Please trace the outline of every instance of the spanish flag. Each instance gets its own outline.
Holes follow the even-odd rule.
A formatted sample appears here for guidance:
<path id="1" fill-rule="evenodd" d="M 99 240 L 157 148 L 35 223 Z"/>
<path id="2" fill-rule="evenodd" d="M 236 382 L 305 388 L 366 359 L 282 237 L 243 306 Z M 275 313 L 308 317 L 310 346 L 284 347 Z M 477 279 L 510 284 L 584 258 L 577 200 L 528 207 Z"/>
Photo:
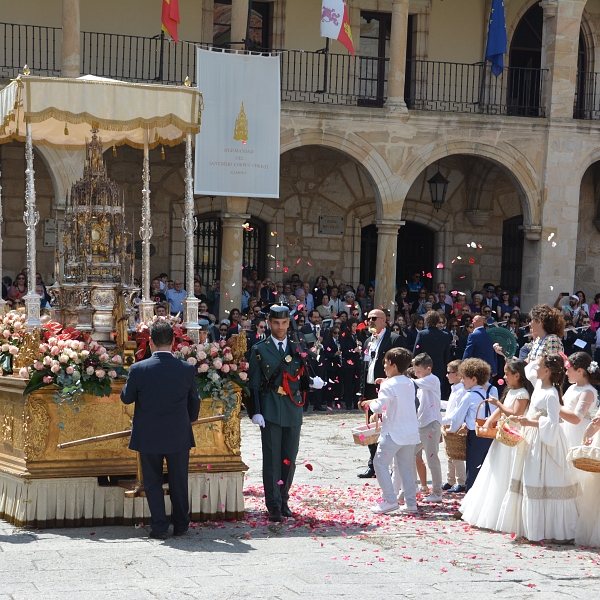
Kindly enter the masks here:
<path id="1" fill-rule="evenodd" d="M 162 30 L 172 38 L 177 44 L 178 40 L 178 36 L 177 27 L 180 22 L 178 0 L 163 0 L 162 5 Z"/>

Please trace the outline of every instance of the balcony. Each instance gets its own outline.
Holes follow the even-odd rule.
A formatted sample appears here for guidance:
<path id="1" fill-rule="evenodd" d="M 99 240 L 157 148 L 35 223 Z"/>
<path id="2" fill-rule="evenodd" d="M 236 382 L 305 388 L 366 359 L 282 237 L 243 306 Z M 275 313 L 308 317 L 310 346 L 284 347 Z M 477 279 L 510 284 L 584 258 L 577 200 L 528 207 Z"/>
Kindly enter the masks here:
<path id="1" fill-rule="evenodd" d="M 413 60 L 406 64 L 405 100 L 410 110 L 536 117 L 545 117 L 542 92 L 547 70 L 508 67 L 496 78 L 486 63 L 469 64 Z M 372 107 L 383 107 L 387 96 L 388 59 L 290 50 L 280 50 L 281 62 L 281 99 L 286 102 Z M 192 82 L 196 81 L 196 43 L 183 41 L 177 44 L 160 38 L 91 32 L 81 32 L 81 73 L 136 82 L 155 82 L 170 85 L 181 85 L 188 76 Z M 62 29 L 56 28 L 0 23 L 0 33 L 3 37 L 3 44 L 0 48 L 0 77 L 15 77 L 26 62 L 35 75 L 59 76 Z M 577 112 L 577 118 L 600 119 L 600 99 L 597 94 L 598 83 L 597 74 L 586 75 L 584 107 Z"/>

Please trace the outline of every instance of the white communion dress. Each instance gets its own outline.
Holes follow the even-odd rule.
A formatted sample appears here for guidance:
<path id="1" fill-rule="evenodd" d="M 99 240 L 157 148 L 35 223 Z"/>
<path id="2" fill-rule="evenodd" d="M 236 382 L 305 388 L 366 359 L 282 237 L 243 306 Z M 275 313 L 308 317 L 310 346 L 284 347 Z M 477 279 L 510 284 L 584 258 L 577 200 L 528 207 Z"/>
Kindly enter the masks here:
<path id="1" fill-rule="evenodd" d="M 582 495 L 580 501 L 580 515 L 577 524 L 575 538 L 575 544 L 586 546 L 600 547 L 600 473 L 588 473 L 580 471 L 584 475 L 581 479 L 582 491 Z M 597 458 L 600 457 L 600 430 L 594 437 L 590 449 L 592 455 Z M 584 453 L 588 456 L 591 453 Z"/>
<path id="2" fill-rule="evenodd" d="M 579 512 L 579 486 L 574 466 L 566 458 L 569 448 L 565 435 L 559 423 L 559 398 L 556 389 L 536 386 L 526 417 L 539 420 L 539 427 L 525 427 L 524 439 L 517 447 L 508 490 L 504 497 L 498 521 L 498 530 L 524 537 L 531 541 L 539 541 L 544 539 L 565 541 L 574 539 Z"/>
<path id="3" fill-rule="evenodd" d="M 480 528 L 497 529 L 498 519 L 505 494 L 509 487 L 513 460 L 516 452 L 516 447 L 509 447 L 494 439 L 473 486 L 466 495 L 461 505 L 462 520 Z M 504 406 L 512 407 L 517 399 L 522 398 L 529 399 L 529 393 L 523 388 L 509 390 L 504 401 Z M 511 427 L 520 428 L 516 421 L 511 421 Z"/>
<path id="4" fill-rule="evenodd" d="M 563 403 L 565 409 L 574 413 L 581 419 L 580 423 L 576 425 L 563 421 L 561 425 L 567 439 L 569 447 L 581 446 L 584 433 L 592 418 L 592 411 L 596 405 L 597 395 L 595 388 L 592 385 L 588 384 L 583 386 L 575 385 L 571 385 L 564 394 Z M 585 394 L 586 391 L 591 391 L 591 394 Z"/>

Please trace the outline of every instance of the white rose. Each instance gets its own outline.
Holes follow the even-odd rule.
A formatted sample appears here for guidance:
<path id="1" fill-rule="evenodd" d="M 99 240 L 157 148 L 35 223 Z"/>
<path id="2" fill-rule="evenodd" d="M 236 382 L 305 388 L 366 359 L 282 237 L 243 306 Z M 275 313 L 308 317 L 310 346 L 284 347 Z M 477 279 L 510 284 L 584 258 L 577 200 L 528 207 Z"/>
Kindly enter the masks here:
<path id="1" fill-rule="evenodd" d="M 87 366 L 86 373 L 90 376 L 94 374 L 94 367 L 90 366 L 88 368 Z"/>
<path id="2" fill-rule="evenodd" d="M 39 361 L 35 361 L 33 366 L 35 370 L 42 370 L 43 368 L 43 364 Z"/>
<path id="3" fill-rule="evenodd" d="M 13 355 L 14 355 L 18 354 L 19 350 L 18 347 L 12 345 L 10 346 L 9 347 L 9 353 Z"/>
<path id="4" fill-rule="evenodd" d="M 205 360 L 207 357 L 206 353 L 203 351 L 201 351 L 197 353 L 197 358 L 200 360 Z"/>
<path id="5" fill-rule="evenodd" d="M 29 379 L 29 373 L 27 368 L 26 367 L 22 367 L 19 371 L 19 377 L 25 379 Z"/>
<path id="6" fill-rule="evenodd" d="M 43 360 L 44 367 L 45 366 L 50 366 L 52 363 L 52 358 L 49 356 L 45 356 Z"/>
<path id="7" fill-rule="evenodd" d="M 69 362 L 69 356 L 65 354 L 61 354 L 58 359 L 60 363 L 65 364 Z"/>
<path id="8" fill-rule="evenodd" d="M 243 372 L 241 372 L 240 371 L 239 376 L 242 381 L 246 381 L 248 377 L 247 373 Z"/>
<path id="9" fill-rule="evenodd" d="M 2 344 L 2 348 L 1 346 L 2 352 L 8 352 L 9 350 L 9 344 Z"/>
<path id="10" fill-rule="evenodd" d="M 122 359 L 120 355 L 118 354 L 117 354 L 112 357 L 112 362 L 119 365 L 122 364 Z"/>
<path id="11" fill-rule="evenodd" d="M 190 352 L 190 350 L 189 346 L 184 346 L 186 345 L 182 346 L 180 351 L 183 356 L 187 356 Z"/>
<path id="12" fill-rule="evenodd" d="M 196 365 L 197 363 L 197 359 L 193 357 L 189 357 L 188 356 L 187 361 L 189 364 Z"/>
<path id="13" fill-rule="evenodd" d="M 90 352 L 90 351 L 85 349 L 81 351 L 81 354 L 84 358 L 89 356 Z"/>
<path id="14" fill-rule="evenodd" d="M 117 375 L 116 371 L 112 370 L 110 371 L 108 371 L 108 377 L 112 379 L 114 379 L 118 376 Z"/>
<path id="15" fill-rule="evenodd" d="M 223 366 L 223 362 L 219 359 L 218 358 L 213 361 L 213 367 L 218 370 Z"/>
<path id="16" fill-rule="evenodd" d="M 97 369 L 95 372 L 95 373 L 98 378 L 98 379 L 102 379 L 105 377 L 106 373 L 103 369 Z"/>
<path id="17" fill-rule="evenodd" d="M 3 337 L 7 339 L 9 338 L 11 334 L 9 330 L 4 330 L 3 333 Z"/>
<path id="18" fill-rule="evenodd" d="M 67 366 L 65 370 L 67 374 L 72 375 L 74 372 L 74 368 L 71 366 Z"/>
<path id="19" fill-rule="evenodd" d="M 206 364 L 202 364 L 200 367 L 199 371 L 203 373 L 205 373 L 209 370 L 209 366 Z"/>
<path id="20" fill-rule="evenodd" d="M 51 371 L 52 372 L 56 374 L 60 372 L 61 369 L 59 365 L 57 364 L 53 364 L 50 369 Z"/>

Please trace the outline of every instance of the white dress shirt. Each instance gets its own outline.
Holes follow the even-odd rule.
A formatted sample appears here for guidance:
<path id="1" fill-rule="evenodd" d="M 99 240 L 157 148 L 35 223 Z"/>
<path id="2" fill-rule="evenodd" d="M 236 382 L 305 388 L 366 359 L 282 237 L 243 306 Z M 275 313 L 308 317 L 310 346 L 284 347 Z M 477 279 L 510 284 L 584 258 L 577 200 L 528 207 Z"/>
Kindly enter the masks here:
<path id="1" fill-rule="evenodd" d="M 446 409 L 445 415 L 442 420 L 442 425 L 449 425 L 453 414 L 456 410 L 462 398 L 467 392 L 462 382 L 458 382 L 457 384 L 452 385 L 451 392 L 448 401 Z"/>
<path id="2" fill-rule="evenodd" d="M 376 338 L 372 336 L 365 352 L 365 361 L 369 361 L 367 373 L 366 383 L 371 384 L 375 383 L 374 371 L 379 352 L 379 348 L 383 339 L 385 336 L 386 330 L 382 330 Z"/>
<path id="3" fill-rule="evenodd" d="M 288 341 L 287 336 L 282 340 L 277 340 L 272 334 L 270 337 L 273 342 L 274 343 L 277 350 L 279 350 L 279 345 L 281 342 L 284 353 L 285 353 L 287 349 L 287 345 Z"/>
<path id="4" fill-rule="evenodd" d="M 414 382 L 417 387 L 417 396 L 419 400 L 419 406 L 417 414 L 419 426 L 421 428 L 426 426 L 435 421 L 442 422 L 441 411 L 441 388 L 439 379 L 434 374 L 430 374 L 425 377 L 420 379 L 415 379 Z"/>
<path id="5" fill-rule="evenodd" d="M 396 444 L 403 445 L 420 444 L 417 415 L 415 411 L 414 396 L 414 384 L 405 374 L 387 378 L 381 385 L 377 399 L 370 403 L 369 409 L 374 413 L 383 414 L 381 434 L 388 434 Z"/>

